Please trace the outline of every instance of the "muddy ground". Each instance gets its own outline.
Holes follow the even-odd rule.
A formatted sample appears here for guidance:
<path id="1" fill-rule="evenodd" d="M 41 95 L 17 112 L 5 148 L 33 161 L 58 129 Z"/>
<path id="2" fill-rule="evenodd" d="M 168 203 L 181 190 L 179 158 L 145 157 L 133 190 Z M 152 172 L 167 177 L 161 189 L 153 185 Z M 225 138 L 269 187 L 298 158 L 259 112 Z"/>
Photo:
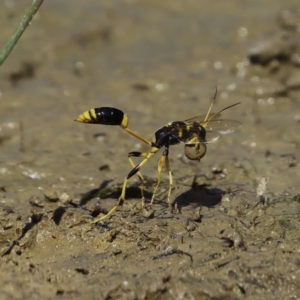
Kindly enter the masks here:
<path id="1" fill-rule="evenodd" d="M 300 17 L 296 1 L 245 1 L 233 0 L 213 2 L 197 1 L 95 1 L 68 1 L 52 0 L 45 3 L 0 71 L 0 230 L 0 248 L 1 254 L 0 299 L 300 299 L 299 217 L 300 211 L 299 133 L 300 117 Z M 142 212 L 138 178 L 131 178 L 124 206 L 111 217 L 96 226 L 87 223 L 117 203 L 122 183 L 131 168 L 126 154 L 131 151 L 147 151 L 147 147 L 118 127 L 88 125 L 72 122 L 80 113 L 93 107 L 112 106 L 124 110 L 130 118 L 130 128 L 149 139 L 159 127 L 170 121 L 184 119 L 206 113 L 216 85 L 219 89 L 214 111 L 240 101 L 240 105 L 224 112 L 224 118 L 239 120 L 243 125 L 238 131 L 207 145 L 207 153 L 200 163 L 189 161 L 183 157 L 183 145 L 170 148 L 170 161 L 175 183 L 170 200 L 179 207 L 180 212 L 171 212 L 167 205 L 168 176 L 166 170 L 150 216 Z M 4 3 L 0 12 L 1 46 L 6 41 L 31 1 L 10 1 Z M 141 170 L 146 179 L 145 190 L 146 200 L 150 201 L 156 178 L 158 154 Z"/>

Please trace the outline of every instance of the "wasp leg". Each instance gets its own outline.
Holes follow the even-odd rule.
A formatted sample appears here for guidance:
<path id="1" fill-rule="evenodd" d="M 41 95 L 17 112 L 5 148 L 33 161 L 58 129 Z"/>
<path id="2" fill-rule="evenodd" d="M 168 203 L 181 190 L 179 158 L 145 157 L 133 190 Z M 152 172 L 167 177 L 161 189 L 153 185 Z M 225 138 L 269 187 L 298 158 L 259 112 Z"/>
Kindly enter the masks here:
<path id="1" fill-rule="evenodd" d="M 169 160 L 168 155 L 166 155 L 165 164 L 168 172 L 169 178 L 169 183 L 168 200 L 168 204 L 170 208 L 171 206 L 171 202 L 170 200 L 171 192 L 173 185 L 173 179 L 171 170 Z"/>
<path id="2" fill-rule="evenodd" d="M 162 156 L 158 162 L 158 176 L 157 183 L 153 192 L 152 198 L 150 204 L 151 205 L 153 204 L 157 190 L 160 184 L 161 180 L 161 174 L 162 166 L 166 160 L 168 155 L 168 150 L 166 147 L 165 149 Z M 169 172 L 169 169 L 168 170 Z"/>
<path id="3" fill-rule="evenodd" d="M 159 149 L 160 148 L 153 147 L 150 153 L 141 153 L 141 157 L 145 157 L 145 159 L 140 163 L 133 168 L 129 173 L 124 181 L 123 185 L 122 190 L 121 196 L 119 197 L 119 201 L 117 205 L 116 205 L 105 215 L 92 221 L 91 224 L 94 224 L 99 222 L 105 219 L 114 213 L 118 207 L 122 206 L 124 202 L 125 198 L 127 183 L 129 179 L 141 170 L 141 169 L 148 161 Z"/>
<path id="4" fill-rule="evenodd" d="M 135 167 L 135 165 L 131 157 L 131 156 L 138 157 L 146 157 L 147 155 L 147 153 L 137 152 L 131 152 L 128 154 L 128 158 L 132 167 Z M 144 179 L 141 173 L 139 172 L 137 172 L 137 176 L 139 177 L 141 183 L 140 190 L 141 188 L 142 202 L 142 207 L 144 207 L 145 200 L 144 193 Z"/>

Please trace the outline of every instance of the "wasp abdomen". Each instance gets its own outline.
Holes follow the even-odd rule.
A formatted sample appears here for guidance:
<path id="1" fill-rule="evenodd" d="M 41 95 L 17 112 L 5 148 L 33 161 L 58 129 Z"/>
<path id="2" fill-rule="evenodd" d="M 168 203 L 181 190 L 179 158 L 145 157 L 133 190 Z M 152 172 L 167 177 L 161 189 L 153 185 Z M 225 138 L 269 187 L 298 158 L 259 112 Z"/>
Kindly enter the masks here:
<path id="1" fill-rule="evenodd" d="M 125 128 L 128 124 L 128 119 L 126 115 L 120 110 L 115 108 L 109 107 L 101 107 L 99 108 L 95 108 L 85 112 L 76 118 L 75 121 L 86 123 L 98 124 L 109 125 L 117 125 L 121 126 Z"/>
<path id="2" fill-rule="evenodd" d="M 90 114 L 92 119 L 93 119 L 93 123 L 107 125 L 121 125 L 124 117 L 124 113 L 120 110 L 115 108 L 109 107 L 99 107 L 101 108 L 97 108 L 90 110 Z"/>

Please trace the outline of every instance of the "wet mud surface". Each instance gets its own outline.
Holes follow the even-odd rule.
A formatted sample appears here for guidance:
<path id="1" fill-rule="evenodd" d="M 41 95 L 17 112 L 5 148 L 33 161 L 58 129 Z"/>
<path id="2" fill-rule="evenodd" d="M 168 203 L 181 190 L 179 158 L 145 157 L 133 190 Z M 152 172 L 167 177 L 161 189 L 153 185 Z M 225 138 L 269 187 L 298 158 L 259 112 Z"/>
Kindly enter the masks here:
<path id="1" fill-rule="evenodd" d="M 0 71 L 1 118 L 0 123 L 0 299 L 300 299 L 299 221 L 300 207 L 299 137 L 300 115 L 300 46 L 299 42 L 300 16 L 296 1 L 254 1 L 248 2 L 228 1 L 212 5 L 201 1 L 91 1 L 46 1 L 32 24 Z M 72 122 L 80 113 L 94 107 L 111 106 L 124 110 L 130 119 L 130 128 L 150 140 L 158 128 L 171 121 L 182 120 L 206 113 L 216 85 L 219 89 L 214 112 L 238 101 L 242 104 L 224 112 L 224 118 L 239 120 L 243 125 L 237 132 L 222 137 L 215 143 L 208 144 L 206 156 L 198 163 L 184 159 L 182 145 L 170 147 L 170 162 L 174 178 L 171 200 L 180 210 L 171 212 L 167 205 L 168 173 L 163 169 L 162 182 L 152 209 L 142 209 L 138 177 L 130 180 L 124 205 L 109 218 L 97 225 L 88 224 L 96 217 L 106 212 L 117 203 L 123 181 L 131 168 L 126 154 L 131 151 L 148 151 L 148 147 L 118 127 L 88 125 Z M 7 40 L 25 10 L 26 2 L 6 1 L 6 8 L 1 11 L 1 45 Z M 159 152 L 144 166 L 146 204 L 150 201 L 156 181 Z"/>

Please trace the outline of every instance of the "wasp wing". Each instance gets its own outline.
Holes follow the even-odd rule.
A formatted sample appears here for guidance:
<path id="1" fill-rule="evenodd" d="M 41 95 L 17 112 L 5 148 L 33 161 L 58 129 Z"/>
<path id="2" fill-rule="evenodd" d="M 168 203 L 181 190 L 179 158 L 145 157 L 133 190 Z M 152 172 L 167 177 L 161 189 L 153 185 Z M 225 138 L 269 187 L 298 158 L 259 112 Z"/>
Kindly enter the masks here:
<path id="1" fill-rule="evenodd" d="M 206 138 L 205 143 L 213 142 L 217 140 L 221 134 L 228 134 L 234 132 L 241 125 L 239 121 L 226 119 L 219 119 L 224 111 L 241 103 L 239 102 L 226 107 L 220 111 L 216 113 L 210 113 L 213 103 L 213 101 L 210 106 L 209 110 L 207 114 L 201 115 L 188 119 L 184 121 L 184 125 L 173 128 L 176 130 L 181 129 L 185 129 L 189 130 L 194 131 L 195 135 L 197 135 L 199 131 L 194 125 L 197 124 L 201 125 L 206 131 Z M 204 141 L 199 141 L 200 143 Z"/>
<path id="2" fill-rule="evenodd" d="M 188 130 L 197 134 L 198 130 L 193 128 L 194 123 L 197 123 L 206 129 L 206 143 L 208 143 L 216 141 L 219 137 L 221 135 L 225 134 L 229 134 L 233 132 L 241 126 L 240 122 L 235 120 L 227 119 L 214 119 L 210 121 L 203 122 L 203 116 L 198 116 L 185 121 L 184 120 L 184 124 L 180 125 L 175 126 L 177 127 L 172 128 L 174 135 L 182 130 L 187 130 L 187 127 L 191 127 Z M 180 142 L 185 142 L 181 140 Z"/>
<path id="3" fill-rule="evenodd" d="M 213 120 L 205 122 L 199 122 L 201 126 L 202 126 L 205 128 L 206 132 L 217 132 L 221 134 L 228 134 L 233 132 L 241 126 L 241 124 L 240 122 L 236 120 L 226 119 L 221 119 L 219 120 Z"/>
<path id="4" fill-rule="evenodd" d="M 239 121 L 227 119 L 224 119 L 216 120 L 215 119 L 210 121 L 199 123 L 205 128 L 206 132 L 206 141 L 207 143 L 216 141 L 219 137 L 220 135 L 229 134 L 233 132 L 238 129 L 241 125 Z"/>
<path id="5" fill-rule="evenodd" d="M 207 116 L 206 114 L 202 114 L 204 115 L 200 115 L 186 120 L 184 120 L 184 122 L 189 123 L 196 122 L 200 123 L 204 121 Z M 212 113 L 211 112 L 208 116 L 208 121 L 209 119 L 209 118 L 214 116 L 214 118 L 215 119 L 216 119 L 220 118 L 221 114 L 222 113 L 216 113 L 218 114 Z M 215 116 L 213 115 L 217 115 Z"/>
<path id="6" fill-rule="evenodd" d="M 241 102 L 236 103 L 226 107 L 220 111 L 216 113 L 211 113 L 210 111 L 212 107 L 213 103 L 214 102 L 212 102 L 208 112 L 207 114 L 198 116 L 185 120 L 185 122 L 200 122 L 198 123 L 205 122 L 209 122 L 216 119 L 220 118 L 221 114 L 226 110 L 235 106 L 241 103 Z"/>

